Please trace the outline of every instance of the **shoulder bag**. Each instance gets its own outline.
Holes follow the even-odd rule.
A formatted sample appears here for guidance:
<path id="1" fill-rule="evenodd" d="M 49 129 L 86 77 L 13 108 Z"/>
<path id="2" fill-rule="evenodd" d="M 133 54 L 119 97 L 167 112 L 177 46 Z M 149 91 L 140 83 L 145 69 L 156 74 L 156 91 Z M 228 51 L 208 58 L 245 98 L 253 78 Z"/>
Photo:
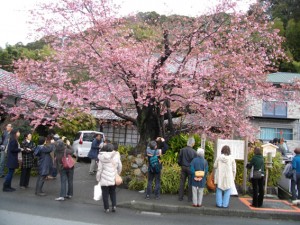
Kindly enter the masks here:
<path id="1" fill-rule="evenodd" d="M 115 184 L 118 186 L 122 184 L 123 182 L 122 177 L 118 174 L 117 169 L 117 167 L 113 160 L 113 156 L 114 157 L 116 153 L 115 152 L 111 158 L 111 162 L 115 169 L 115 175 L 116 173 L 115 178 Z"/>
<path id="2" fill-rule="evenodd" d="M 63 155 L 62 160 L 63 168 L 65 169 L 69 169 L 73 168 L 75 164 L 75 160 L 73 158 L 70 154 L 66 154 L 66 147 L 64 150 L 64 157 Z"/>

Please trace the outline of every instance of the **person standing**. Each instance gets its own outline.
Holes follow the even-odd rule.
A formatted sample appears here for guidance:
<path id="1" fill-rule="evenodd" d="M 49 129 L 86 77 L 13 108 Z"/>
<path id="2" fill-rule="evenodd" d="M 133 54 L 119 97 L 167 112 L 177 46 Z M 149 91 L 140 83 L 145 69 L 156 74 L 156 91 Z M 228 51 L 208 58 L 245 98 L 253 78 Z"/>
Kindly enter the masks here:
<path id="1" fill-rule="evenodd" d="M 216 192 L 216 206 L 220 208 L 227 208 L 229 205 L 231 190 L 231 189 L 234 185 L 234 181 L 236 174 L 236 163 L 234 159 L 230 154 L 230 147 L 226 145 L 222 147 L 220 156 L 218 156 L 214 164 L 215 172 L 215 184 L 217 185 Z"/>
<path id="2" fill-rule="evenodd" d="M 55 148 L 54 144 L 52 144 L 50 140 L 47 141 L 43 136 L 39 137 L 38 145 L 35 149 L 34 154 L 38 159 L 38 175 L 36 185 L 35 194 L 39 196 L 43 196 L 47 195 L 43 192 L 43 186 L 46 179 L 50 172 L 51 167 L 52 163 L 52 158 L 50 154 Z"/>
<path id="3" fill-rule="evenodd" d="M 206 178 L 208 171 L 208 164 L 206 160 L 204 158 L 204 149 L 198 147 L 197 152 L 197 157 L 193 159 L 190 165 L 191 169 L 192 179 L 192 186 L 193 202 L 193 206 L 196 207 L 201 207 L 202 205 L 203 195 L 204 189 L 206 182 Z M 196 171 L 202 171 L 204 172 L 204 176 L 198 177 L 196 175 Z"/>
<path id="4" fill-rule="evenodd" d="M 264 186 L 263 188 L 264 180 L 264 158 L 263 158 L 261 149 L 259 147 L 255 147 L 254 151 L 254 155 L 250 162 L 247 164 L 247 168 L 251 170 L 253 166 L 252 174 L 251 172 L 250 176 L 253 190 L 252 203 L 251 207 L 262 207 L 263 203 L 264 195 Z M 263 175 L 259 177 L 254 177 L 253 174 L 254 174 L 258 173 Z"/>
<path id="5" fill-rule="evenodd" d="M 161 149 L 157 149 L 157 145 L 156 141 L 151 141 L 146 151 L 148 158 L 148 182 L 146 192 L 146 197 L 144 197 L 148 200 L 150 199 L 150 195 L 152 191 L 152 185 L 154 178 L 155 180 L 155 187 L 154 194 L 155 192 L 155 197 L 157 200 L 160 199 L 160 183 L 161 169 L 161 165 L 158 165 L 158 171 L 155 171 L 151 170 L 150 160 L 152 156 L 157 156 L 158 162 L 160 164 L 159 160 L 159 156 L 163 153 L 161 153 L 162 151 Z"/>
<path id="6" fill-rule="evenodd" d="M 15 172 L 15 169 L 19 167 L 18 156 L 18 154 L 21 150 L 20 145 L 18 141 L 19 135 L 20 137 L 20 132 L 17 130 L 12 130 L 10 133 L 10 138 L 7 149 L 7 161 L 8 173 L 5 178 L 5 180 L 3 184 L 3 191 L 6 192 L 11 192 L 16 190 L 16 189 L 11 187 L 11 184 L 14 172 Z"/>
<path id="7" fill-rule="evenodd" d="M 88 154 L 88 156 L 91 160 L 90 168 L 89 170 L 89 174 L 91 175 L 95 174 L 95 171 L 97 171 L 97 165 L 96 161 L 98 160 L 98 156 L 101 146 L 102 148 L 103 143 L 103 139 L 101 134 L 95 134 L 94 140 L 92 141 L 91 148 Z"/>
<path id="8" fill-rule="evenodd" d="M 65 199 L 66 198 L 71 199 L 73 195 L 73 185 L 74 167 L 67 169 L 63 167 L 62 160 L 64 154 L 69 155 L 73 155 L 74 151 L 71 145 L 70 146 L 70 141 L 68 140 L 64 137 L 62 137 L 62 139 L 56 142 L 56 148 L 54 153 L 56 161 L 56 167 L 60 175 L 61 181 L 61 186 L 60 193 L 59 197 L 54 200 L 59 201 L 64 201 Z"/>
<path id="9" fill-rule="evenodd" d="M 0 178 L 2 178 L 6 175 L 4 175 L 5 162 L 7 155 L 7 149 L 10 137 L 10 134 L 13 128 L 11 124 L 7 124 L 6 129 L 3 134 L 2 137 L 0 151 Z"/>
<path id="10" fill-rule="evenodd" d="M 105 212 L 108 213 L 109 211 L 109 197 L 110 197 L 112 204 L 112 212 L 116 212 L 116 184 L 115 182 L 116 174 L 121 174 L 122 169 L 122 165 L 120 157 L 120 153 L 116 151 L 114 151 L 114 146 L 110 143 L 109 143 L 104 146 L 99 154 L 98 158 L 99 160 L 98 166 L 98 170 L 96 176 L 96 180 L 101 183 L 102 195 L 103 203 Z"/>
<path id="11" fill-rule="evenodd" d="M 22 154 L 21 174 L 20 179 L 20 188 L 23 189 L 28 187 L 30 178 L 31 170 L 34 164 L 34 154 L 33 156 L 35 145 L 32 141 L 32 134 L 30 133 L 26 133 L 24 136 L 25 139 L 24 140 L 21 145 L 22 149 L 23 149 Z"/>
<path id="12" fill-rule="evenodd" d="M 295 171 L 296 174 L 295 175 L 293 179 L 291 179 L 291 186 L 292 196 L 292 200 L 296 200 L 296 199 L 300 200 L 300 148 L 296 148 L 294 151 L 295 155 L 292 161 L 292 167 Z M 297 185 L 298 195 L 296 195 L 296 190 L 295 188 Z"/>
<path id="13" fill-rule="evenodd" d="M 191 202 L 192 200 L 192 194 L 191 177 L 190 164 L 193 159 L 197 156 L 196 153 L 196 152 L 193 148 L 193 147 L 195 144 L 195 139 L 192 137 L 190 137 L 187 142 L 187 147 L 182 148 L 180 151 L 178 158 L 178 163 L 181 168 L 180 184 L 179 191 L 179 201 L 181 201 L 183 200 L 184 192 L 184 188 L 186 180 L 187 178 L 188 180 L 188 201 Z"/>

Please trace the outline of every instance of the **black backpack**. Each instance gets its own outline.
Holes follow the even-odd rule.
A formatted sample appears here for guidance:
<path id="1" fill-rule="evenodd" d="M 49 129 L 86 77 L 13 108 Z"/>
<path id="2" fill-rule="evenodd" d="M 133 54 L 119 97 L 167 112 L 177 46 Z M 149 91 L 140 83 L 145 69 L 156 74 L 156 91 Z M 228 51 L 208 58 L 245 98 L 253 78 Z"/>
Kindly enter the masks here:
<path id="1" fill-rule="evenodd" d="M 152 155 L 149 159 L 149 172 L 157 174 L 159 173 L 161 169 L 159 161 L 157 154 L 156 155 L 157 150 L 155 150 L 153 156 Z"/>

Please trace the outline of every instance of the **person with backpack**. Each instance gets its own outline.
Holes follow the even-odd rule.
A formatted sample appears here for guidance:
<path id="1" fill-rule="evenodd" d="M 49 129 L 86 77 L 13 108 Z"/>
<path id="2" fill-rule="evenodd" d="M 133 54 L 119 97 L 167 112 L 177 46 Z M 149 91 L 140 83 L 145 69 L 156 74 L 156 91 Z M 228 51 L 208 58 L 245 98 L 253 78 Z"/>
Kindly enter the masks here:
<path id="1" fill-rule="evenodd" d="M 296 148 L 294 151 L 295 155 L 292 161 L 292 168 L 295 172 L 293 178 L 292 180 L 291 178 L 291 186 L 292 196 L 292 200 L 296 200 L 296 199 L 300 200 L 300 148 Z M 295 187 L 297 186 L 298 193 L 298 197 L 296 194 L 296 190 Z"/>
<path id="2" fill-rule="evenodd" d="M 146 151 L 148 158 L 149 165 L 148 166 L 148 182 L 146 192 L 146 197 L 144 197 L 148 200 L 150 199 L 150 195 L 152 191 L 152 185 L 154 178 L 155 180 L 155 187 L 154 194 L 155 192 L 155 197 L 157 200 L 160 199 L 160 184 L 161 168 L 161 164 L 159 158 L 159 157 L 161 154 L 162 153 L 160 149 L 157 149 L 157 145 L 156 141 L 151 141 Z"/>

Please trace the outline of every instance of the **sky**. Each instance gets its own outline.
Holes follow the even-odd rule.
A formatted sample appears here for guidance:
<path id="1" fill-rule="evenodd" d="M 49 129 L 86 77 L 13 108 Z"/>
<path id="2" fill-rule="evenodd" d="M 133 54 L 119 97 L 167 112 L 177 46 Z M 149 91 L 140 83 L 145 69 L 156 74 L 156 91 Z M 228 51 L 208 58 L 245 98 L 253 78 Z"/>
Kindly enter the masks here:
<path id="1" fill-rule="evenodd" d="M 28 10 L 34 8 L 36 4 L 45 2 L 54 1 L 52 0 L 1 0 L 0 7 L 0 47 L 5 48 L 6 44 L 13 45 L 19 42 L 26 44 L 35 40 L 29 38 L 29 34 L 32 30 L 28 24 L 29 16 Z M 213 2 L 217 2 L 219 0 L 115 0 L 115 2 L 121 6 L 120 13 L 126 15 L 132 12 L 144 12 L 155 11 L 160 14 L 170 15 L 171 14 L 177 14 L 181 15 L 194 16 L 206 10 L 211 7 Z M 245 11 L 248 7 L 250 3 L 255 1 L 253 0 L 243 0 L 239 8 Z"/>

